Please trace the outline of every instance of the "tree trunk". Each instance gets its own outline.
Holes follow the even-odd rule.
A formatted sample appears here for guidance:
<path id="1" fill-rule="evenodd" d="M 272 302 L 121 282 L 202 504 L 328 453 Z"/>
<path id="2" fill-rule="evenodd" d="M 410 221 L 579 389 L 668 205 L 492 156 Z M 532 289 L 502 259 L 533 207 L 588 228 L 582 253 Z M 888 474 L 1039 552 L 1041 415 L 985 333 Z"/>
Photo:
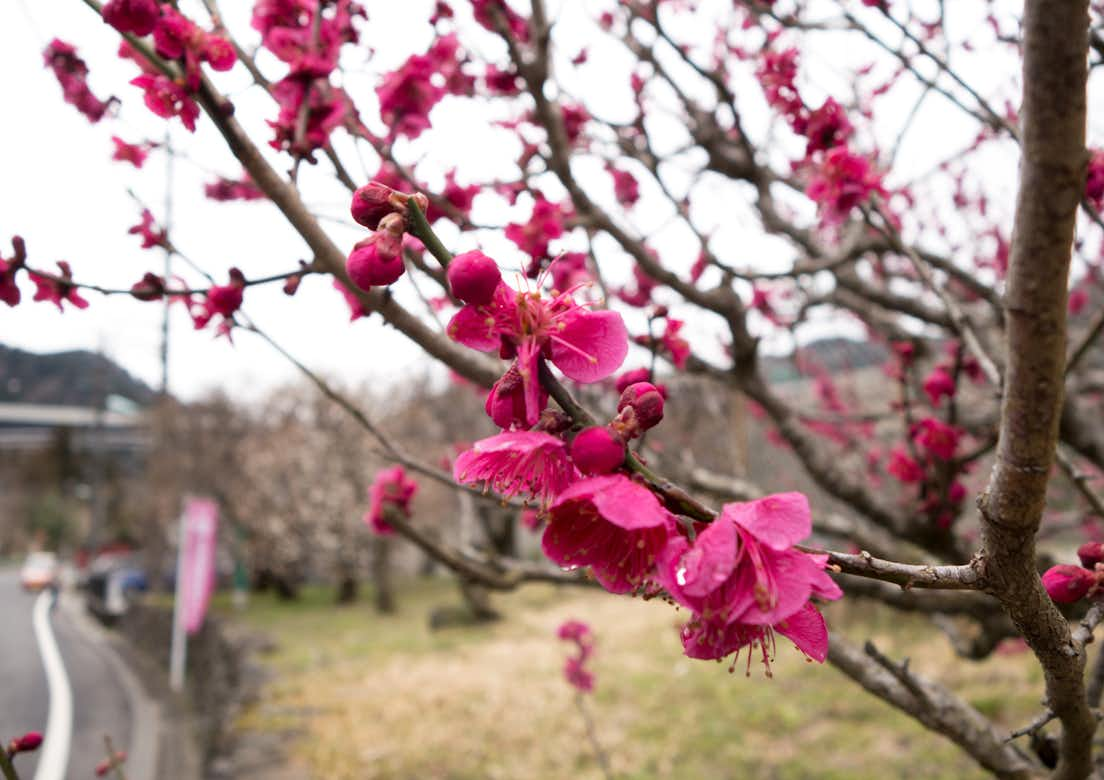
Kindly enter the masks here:
<path id="1" fill-rule="evenodd" d="M 352 574 L 346 574 L 341 577 L 339 581 L 336 596 L 336 603 L 343 605 L 353 603 L 357 600 L 359 591 L 359 584 L 357 579 Z"/>
<path id="2" fill-rule="evenodd" d="M 372 566 L 371 571 L 375 594 L 375 605 L 378 612 L 382 614 L 389 614 L 396 611 L 396 606 L 391 575 L 390 557 L 391 549 L 391 540 L 385 536 L 377 535 L 373 538 L 372 549 Z"/>

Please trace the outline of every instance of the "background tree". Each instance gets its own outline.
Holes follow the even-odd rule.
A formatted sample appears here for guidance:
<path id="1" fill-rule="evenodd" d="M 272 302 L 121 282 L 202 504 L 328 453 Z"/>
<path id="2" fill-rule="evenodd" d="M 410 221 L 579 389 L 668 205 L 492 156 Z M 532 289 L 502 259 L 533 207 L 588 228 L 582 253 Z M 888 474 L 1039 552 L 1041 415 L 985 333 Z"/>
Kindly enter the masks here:
<path id="1" fill-rule="evenodd" d="M 493 393 L 487 410 L 507 438 L 484 439 L 456 461 L 456 477 L 487 476 L 491 486 L 544 490 L 545 549 L 559 562 L 581 559 L 610 590 L 661 588 L 697 615 L 685 635 L 688 655 L 759 648 L 768 659 L 770 625 L 737 619 L 711 627 L 702 603 L 720 593 L 663 568 L 691 548 L 720 573 L 768 548 L 816 570 L 774 629 L 955 743 L 997 776 L 1088 777 L 1104 664 L 1086 672 L 1086 649 L 1102 616 L 1094 559 L 1041 581 L 1036 543 L 1052 481 L 1067 480 L 1091 514 L 1104 514 L 1091 483 L 1104 465 L 1095 380 L 1104 155 L 1086 149 L 1086 85 L 1100 54 L 1101 8 L 1052 0 L 964 9 L 933 2 L 609 2 L 587 23 L 573 4 L 435 3 L 429 43 L 396 65 L 367 58 L 365 45 L 385 28 L 350 1 L 262 0 L 254 6 L 250 32 L 225 23 L 214 0 L 187 12 L 149 0 L 85 1 L 124 37 L 122 53 L 142 72 L 132 81 L 153 113 L 191 128 L 209 121 L 245 171 L 212 184 L 215 199 L 269 199 L 306 246 L 312 260 L 245 274 L 236 269 L 167 280 L 152 271 L 127 291 L 86 284 L 78 261 L 49 272 L 18 239 L 0 271 L 0 299 L 16 305 L 24 275 L 36 284 L 35 299 L 83 308 L 88 291 L 184 302 L 198 327 L 266 336 L 241 310 L 255 287 L 280 281 L 289 294 L 329 274 L 356 318 L 376 315 L 458 376 Z M 819 568 L 830 565 L 847 594 L 930 614 L 968 658 L 987 655 L 1003 637 L 1023 637 L 1043 671 L 1045 712 L 1014 736 L 1032 735 L 1033 750 L 1021 746 L 953 692 L 877 651 L 818 633 L 807 594 L 837 595 Z M 819 555 L 797 547 L 807 518 L 794 496 L 748 504 L 762 489 L 708 458 L 638 435 L 655 421 L 667 368 L 699 376 L 745 398 L 825 497 L 813 507 L 818 534 L 863 552 Z M 847 328 L 885 345 L 892 369 L 869 408 L 851 402 L 828 368 L 798 360 L 815 387 L 816 402 L 788 397 L 766 373 L 761 344 L 801 344 L 809 334 Z M 504 589 L 532 580 L 579 582 L 578 573 L 455 544 L 392 511 L 386 522 L 470 583 Z M 376 454 L 441 484 L 452 477 L 378 423 L 380 418 L 297 362 L 318 388 L 363 428 Z M 284 480 L 251 500 L 246 516 L 275 518 L 273 559 L 294 578 L 296 529 L 316 495 Z M 92 122 L 109 121 L 115 105 L 90 88 L 88 67 L 70 45 L 55 40 L 45 54 L 69 101 Z M 570 548 L 555 531 L 601 521 L 646 551 L 621 571 L 586 542 Z M 373 232 L 329 231 L 316 204 L 342 187 L 352 194 L 352 217 Z M 267 102 L 264 127 L 212 71 L 245 70 Z M 492 142 L 490 164 L 467 167 L 455 139 L 466 121 Z M 167 235 L 147 209 L 132 233 L 180 257 L 187 237 Z M 619 406 L 604 379 L 622 366 L 625 321 L 636 347 Z M 825 86 L 811 76 L 817 57 L 837 56 L 847 76 Z M 494 446 L 545 471 L 520 475 L 491 463 Z M 768 588 L 761 621 L 799 584 L 796 577 Z M 138 165 L 151 144 L 118 144 L 119 157 Z M 477 246 L 520 274 L 502 288 L 497 267 Z M 365 177 L 348 172 L 357 153 L 371 158 Z M 1019 160 L 1018 198 L 1011 203 L 1011 160 Z M 697 495 L 729 500 L 720 513 Z M 683 403 L 672 381 L 666 405 Z M 1081 318 L 1067 337 L 1067 309 Z M 446 328 L 438 308 L 458 310 Z M 579 480 L 575 468 L 609 475 Z M 578 446 L 581 428 L 600 430 Z"/>

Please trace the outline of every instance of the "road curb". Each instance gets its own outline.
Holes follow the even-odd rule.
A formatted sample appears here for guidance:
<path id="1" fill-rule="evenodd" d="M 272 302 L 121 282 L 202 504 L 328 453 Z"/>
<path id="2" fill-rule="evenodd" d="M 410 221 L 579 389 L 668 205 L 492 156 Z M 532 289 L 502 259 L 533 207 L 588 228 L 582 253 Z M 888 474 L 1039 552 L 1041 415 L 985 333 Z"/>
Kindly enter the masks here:
<path id="1" fill-rule="evenodd" d="M 91 640 L 90 644 L 107 663 L 121 683 L 131 711 L 132 731 L 126 747 L 127 752 L 126 771 L 130 780 L 158 780 L 158 752 L 162 737 L 162 714 L 161 707 L 126 664 L 120 656 L 113 636 L 85 613 L 80 598 L 66 592 L 59 597 L 59 607 L 64 610 L 77 630 Z"/>

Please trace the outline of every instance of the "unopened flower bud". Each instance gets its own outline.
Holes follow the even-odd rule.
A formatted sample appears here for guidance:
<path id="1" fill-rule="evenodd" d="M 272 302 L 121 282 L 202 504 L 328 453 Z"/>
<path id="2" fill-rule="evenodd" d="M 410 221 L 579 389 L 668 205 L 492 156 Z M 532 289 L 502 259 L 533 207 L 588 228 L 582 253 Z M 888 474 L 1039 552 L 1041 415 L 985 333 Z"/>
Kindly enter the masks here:
<path id="1" fill-rule="evenodd" d="M 1097 564 L 1104 563 L 1104 543 L 1100 542 L 1089 542 L 1079 547 L 1077 553 L 1085 569 L 1094 570 Z"/>
<path id="2" fill-rule="evenodd" d="M 658 388 L 647 382 L 637 382 L 625 388 L 621 395 L 618 405 L 618 411 L 622 413 L 628 406 L 632 408 L 636 423 L 640 431 L 648 430 L 656 425 L 662 420 L 664 411 L 664 398 Z"/>
<path id="3" fill-rule="evenodd" d="M 494 260 L 477 250 L 455 256 L 448 266 L 447 277 L 452 292 L 455 297 L 471 305 L 480 306 L 490 303 L 501 278 L 501 273 Z"/>
<path id="4" fill-rule="evenodd" d="M 148 272 L 144 274 L 143 278 L 132 286 L 130 291 L 132 296 L 138 300 L 147 302 L 161 299 L 165 291 L 164 280 L 152 272 Z"/>
<path id="5" fill-rule="evenodd" d="M 13 755 L 23 752 L 30 752 L 36 750 L 41 744 L 43 740 L 42 734 L 35 731 L 25 733 L 20 737 L 14 739 L 9 743 L 8 750 L 9 755 Z"/>
<path id="6" fill-rule="evenodd" d="M 346 261 L 346 270 L 353 283 L 364 291 L 374 286 L 385 286 L 394 282 L 403 274 L 405 267 L 400 256 L 385 256 L 381 253 L 377 239 L 378 232 L 358 243 Z"/>
<path id="7" fill-rule="evenodd" d="M 501 429 L 528 428 L 523 379 L 515 363 L 507 371 L 494 385 L 486 400 L 485 411 Z M 541 406 L 547 403 L 547 394 L 542 388 L 539 392 L 539 402 Z"/>
<path id="8" fill-rule="evenodd" d="M 1093 573 L 1082 567 L 1073 565 L 1057 565 L 1046 571 L 1042 576 L 1042 582 L 1049 596 L 1055 603 L 1066 604 L 1075 602 L 1084 597 L 1095 584 L 1096 579 Z"/>
<path id="9" fill-rule="evenodd" d="M 395 211 L 395 206 L 391 201 L 392 196 L 398 194 L 395 190 L 377 181 L 372 181 L 356 190 L 353 196 L 350 209 L 353 219 L 360 224 L 373 230 L 377 229 L 382 218 Z"/>
<path id="10" fill-rule="evenodd" d="M 625 444 L 619 436 L 608 428 L 595 426 L 581 431 L 572 442 L 570 452 L 575 465 L 584 473 L 590 475 L 598 475 L 611 473 L 625 461 Z"/>

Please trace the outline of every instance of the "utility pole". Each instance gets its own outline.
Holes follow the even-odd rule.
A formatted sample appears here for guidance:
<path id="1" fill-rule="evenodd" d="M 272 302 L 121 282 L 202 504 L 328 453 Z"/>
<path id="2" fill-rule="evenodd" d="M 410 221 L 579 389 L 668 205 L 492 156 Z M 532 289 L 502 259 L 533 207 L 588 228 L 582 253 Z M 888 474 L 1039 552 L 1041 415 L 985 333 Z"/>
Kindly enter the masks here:
<path id="1" fill-rule="evenodd" d="M 167 237 L 170 233 L 173 203 L 174 153 L 171 140 L 171 131 L 166 129 L 164 143 L 166 158 L 163 228 Z M 169 347 L 170 325 L 170 301 L 166 296 L 163 303 L 160 351 L 161 371 L 160 395 L 165 398 L 169 395 Z M 172 269 L 172 252 L 167 246 L 164 251 L 164 278 L 168 285 Z"/>

